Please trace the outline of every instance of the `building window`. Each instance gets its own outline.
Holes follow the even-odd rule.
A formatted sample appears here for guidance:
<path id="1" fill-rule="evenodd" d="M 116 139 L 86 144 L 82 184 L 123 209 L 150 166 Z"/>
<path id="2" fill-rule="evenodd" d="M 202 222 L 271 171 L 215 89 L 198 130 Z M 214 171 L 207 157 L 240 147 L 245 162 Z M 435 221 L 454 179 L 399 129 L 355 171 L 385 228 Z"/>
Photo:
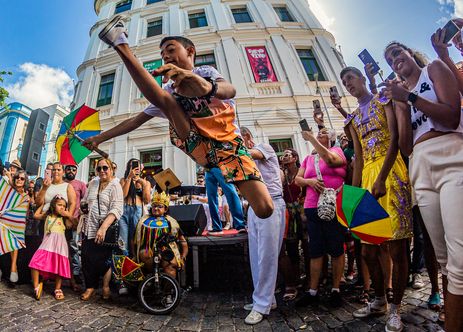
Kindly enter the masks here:
<path id="1" fill-rule="evenodd" d="M 309 80 L 314 81 L 315 79 L 314 74 L 318 72 L 318 81 L 324 81 L 326 80 L 316 59 L 311 49 L 301 49 L 297 50 L 298 55 L 302 63 Z"/>
<path id="2" fill-rule="evenodd" d="M 148 22 L 147 31 L 147 37 L 155 36 L 157 35 L 161 35 L 162 33 L 162 18 L 152 21 Z"/>
<path id="3" fill-rule="evenodd" d="M 235 21 L 235 23 L 246 23 L 253 22 L 253 21 L 246 7 L 242 7 L 238 8 L 233 8 L 232 11 L 233 16 Z"/>
<path id="4" fill-rule="evenodd" d="M 98 97 L 96 106 L 99 107 L 105 105 L 111 104 L 114 83 L 115 73 L 110 73 L 112 74 L 105 75 L 101 77 L 101 81 L 100 83 Z"/>
<path id="5" fill-rule="evenodd" d="M 206 16 L 204 11 L 200 11 L 202 12 L 191 13 L 188 15 L 190 28 L 194 28 L 203 27 L 208 25 Z"/>
<path id="6" fill-rule="evenodd" d="M 130 10 L 132 5 L 132 0 L 124 0 L 126 1 L 122 1 L 117 4 L 116 3 L 115 14 L 116 14 Z"/>
<path id="7" fill-rule="evenodd" d="M 152 177 L 158 172 L 162 170 L 162 149 L 158 149 L 154 150 L 146 151 L 140 153 L 140 160 L 144 167 L 142 176 L 146 178 L 148 177 Z"/>
<path id="8" fill-rule="evenodd" d="M 45 124 L 43 123 L 39 123 L 39 128 L 41 131 L 45 131 Z"/>
<path id="9" fill-rule="evenodd" d="M 274 9 L 277 14 L 282 22 L 294 22 L 295 20 L 292 16 L 288 10 L 286 6 L 275 6 Z"/>
<path id="10" fill-rule="evenodd" d="M 214 53 L 209 53 L 211 54 L 196 55 L 195 62 L 195 66 L 198 67 L 206 65 L 213 66 L 211 67 L 217 68 L 216 63 L 215 57 Z"/>
<path id="11" fill-rule="evenodd" d="M 286 149 L 290 148 L 292 149 L 293 148 L 293 144 L 291 138 L 285 138 L 283 139 L 269 139 L 269 143 L 275 151 L 278 157 L 279 157 L 283 154 Z"/>
<path id="12" fill-rule="evenodd" d="M 147 5 L 160 2 L 164 0 L 147 0 Z"/>
<path id="13" fill-rule="evenodd" d="M 39 154 L 35 152 L 33 152 L 32 158 L 34 161 L 38 161 L 39 159 Z"/>

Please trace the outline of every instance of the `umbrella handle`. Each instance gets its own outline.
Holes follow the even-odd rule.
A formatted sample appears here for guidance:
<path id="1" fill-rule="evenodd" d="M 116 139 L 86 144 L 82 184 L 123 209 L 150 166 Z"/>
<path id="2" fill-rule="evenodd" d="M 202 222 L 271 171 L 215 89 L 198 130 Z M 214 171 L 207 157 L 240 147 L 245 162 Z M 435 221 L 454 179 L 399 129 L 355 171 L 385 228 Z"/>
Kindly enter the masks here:
<path id="1" fill-rule="evenodd" d="M 96 147 L 94 147 L 93 150 L 94 151 L 101 155 L 103 158 L 107 159 L 109 156 L 109 154 Z"/>

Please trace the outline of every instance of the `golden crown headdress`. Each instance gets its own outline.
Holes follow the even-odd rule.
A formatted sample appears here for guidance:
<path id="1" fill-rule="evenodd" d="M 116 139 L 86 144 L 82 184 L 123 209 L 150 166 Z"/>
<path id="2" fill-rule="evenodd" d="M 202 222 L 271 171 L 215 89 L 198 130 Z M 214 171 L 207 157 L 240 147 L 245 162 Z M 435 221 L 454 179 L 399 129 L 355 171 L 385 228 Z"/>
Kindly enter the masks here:
<path id="1" fill-rule="evenodd" d="M 170 201 L 170 196 L 163 192 L 159 194 L 156 190 L 155 193 L 153 195 L 151 203 L 154 205 L 161 204 L 167 207 L 169 207 Z"/>

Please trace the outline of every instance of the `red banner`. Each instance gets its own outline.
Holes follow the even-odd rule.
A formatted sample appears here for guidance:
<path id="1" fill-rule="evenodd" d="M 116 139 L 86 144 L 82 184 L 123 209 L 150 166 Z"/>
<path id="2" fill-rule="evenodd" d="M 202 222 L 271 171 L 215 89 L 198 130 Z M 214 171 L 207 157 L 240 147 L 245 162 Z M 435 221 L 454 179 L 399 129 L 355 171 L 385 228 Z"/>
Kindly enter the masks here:
<path id="1" fill-rule="evenodd" d="M 273 69 L 272 65 L 265 46 L 259 46 L 257 47 L 246 47 L 246 53 L 252 69 L 255 81 L 256 83 L 274 82 L 278 81 Z"/>

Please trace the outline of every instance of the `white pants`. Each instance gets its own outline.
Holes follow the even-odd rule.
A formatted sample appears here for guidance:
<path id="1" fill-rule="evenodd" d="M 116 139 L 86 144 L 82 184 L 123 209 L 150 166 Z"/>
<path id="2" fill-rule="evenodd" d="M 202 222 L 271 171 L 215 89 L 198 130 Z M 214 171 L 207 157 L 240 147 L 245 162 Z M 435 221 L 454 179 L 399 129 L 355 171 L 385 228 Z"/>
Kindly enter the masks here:
<path id="1" fill-rule="evenodd" d="M 257 311 L 262 314 L 269 314 L 272 303 L 276 303 L 274 295 L 275 288 L 278 270 L 278 260 L 283 238 L 285 227 L 285 203 L 282 197 L 273 199 L 274 207 L 274 212 L 269 218 L 263 219 L 257 217 L 251 207 L 249 208 L 248 215 L 248 230 L 249 252 L 254 291 L 252 296 L 253 300 L 253 310 Z"/>
<path id="2" fill-rule="evenodd" d="M 448 291 L 455 295 L 463 295 L 463 135 L 454 133 L 430 139 L 418 144 L 414 148 L 413 154 L 410 158 L 410 178 L 415 191 L 417 202 L 443 274 L 448 276 Z"/>

